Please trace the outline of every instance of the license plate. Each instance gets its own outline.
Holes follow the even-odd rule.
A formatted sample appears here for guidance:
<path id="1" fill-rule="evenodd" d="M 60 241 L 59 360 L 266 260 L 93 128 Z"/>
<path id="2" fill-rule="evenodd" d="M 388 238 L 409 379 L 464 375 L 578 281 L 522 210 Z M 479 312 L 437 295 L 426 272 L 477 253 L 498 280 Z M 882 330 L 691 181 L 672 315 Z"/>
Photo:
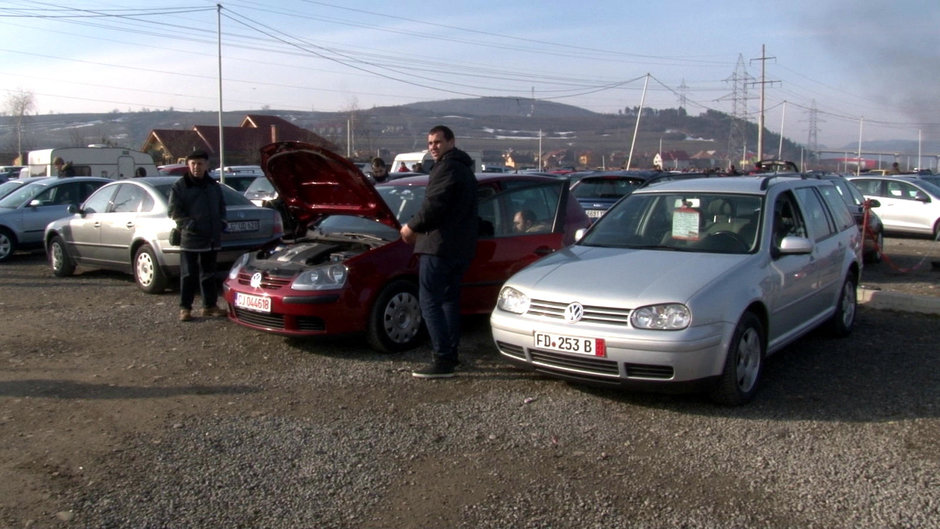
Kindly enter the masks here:
<path id="1" fill-rule="evenodd" d="M 254 231 L 258 231 L 260 228 L 260 222 L 257 220 L 250 220 L 246 221 L 229 221 L 226 231 L 230 233 L 234 233 Z"/>
<path id="2" fill-rule="evenodd" d="M 606 347 L 604 339 L 578 337 L 541 333 L 536 332 L 534 335 L 534 347 L 538 348 L 564 352 L 604 357 L 606 356 Z"/>
<path id="3" fill-rule="evenodd" d="M 586 215 L 590 218 L 598 218 L 600 217 L 604 214 L 606 210 L 589 209 L 585 211 Z"/>
<path id="4" fill-rule="evenodd" d="M 235 296 L 235 306 L 241 308 L 257 312 L 271 313 L 271 298 L 263 296 L 258 296 L 237 292 Z"/>

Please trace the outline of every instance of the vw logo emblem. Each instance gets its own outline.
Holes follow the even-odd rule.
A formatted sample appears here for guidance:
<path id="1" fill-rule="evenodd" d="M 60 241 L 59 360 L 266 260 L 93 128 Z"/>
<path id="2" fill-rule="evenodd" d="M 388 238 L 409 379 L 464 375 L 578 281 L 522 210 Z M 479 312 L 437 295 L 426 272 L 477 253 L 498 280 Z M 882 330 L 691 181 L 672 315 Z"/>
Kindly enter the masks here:
<path id="1" fill-rule="evenodd" d="M 253 288 L 257 288 L 260 287 L 262 280 L 262 274 L 259 272 L 257 272 L 252 275 L 250 280 L 250 284 Z"/>
<path id="2" fill-rule="evenodd" d="M 579 303 L 570 303 L 565 309 L 564 314 L 564 318 L 567 323 L 575 323 L 581 320 L 584 314 L 584 307 Z"/>

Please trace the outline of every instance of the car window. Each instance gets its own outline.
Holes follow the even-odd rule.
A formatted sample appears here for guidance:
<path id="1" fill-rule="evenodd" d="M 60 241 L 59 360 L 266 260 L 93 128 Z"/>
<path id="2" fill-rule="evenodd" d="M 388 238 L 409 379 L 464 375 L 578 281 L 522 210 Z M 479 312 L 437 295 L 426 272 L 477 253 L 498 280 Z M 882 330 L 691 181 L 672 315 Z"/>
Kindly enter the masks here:
<path id="1" fill-rule="evenodd" d="M 241 193 L 225 184 L 221 184 L 223 200 L 226 206 L 233 206 L 242 205 L 255 206 L 252 202 Z"/>
<path id="2" fill-rule="evenodd" d="M 132 184 L 124 184 L 119 186 L 113 201 L 112 212 L 118 213 L 131 212 L 138 212 L 143 201 L 144 197 L 147 193 L 140 187 Z"/>
<path id="3" fill-rule="evenodd" d="M 826 202 L 829 210 L 836 225 L 837 231 L 841 231 L 856 226 L 854 218 L 848 208 L 850 203 L 857 209 L 851 196 L 844 196 L 837 187 L 831 186 L 820 186 L 818 189 L 823 198 Z M 846 190 L 842 192 L 849 193 Z"/>
<path id="4" fill-rule="evenodd" d="M 881 192 L 880 180 L 874 179 L 853 179 L 851 182 L 861 191 L 863 195 L 874 196 L 883 196 Z"/>
<path id="5" fill-rule="evenodd" d="M 922 197 L 926 195 L 925 193 L 910 183 L 898 181 L 888 181 L 886 184 L 886 191 L 888 196 L 905 200 L 916 200 L 918 196 Z"/>
<path id="6" fill-rule="evenodd" d="M 495 195 L 481 199 L 478 205 L 478 212 L 482 223 L 481 235 L 512 236 L 524 233 L 533 234 L 552 232 L 554 225 L 562 190 L 565 185 L 564 181 L 529 184 L 521 187 L 511 186 L 506 190 Z M 514 222 L 517 216 L 524 219 L 524 223 L 518 225 Z"/>
<path id="7" fill-rule="evenodd" d="M 112 197 L 117 186 L 111 186 L 109 187 L 100 189 L 90 196 L 83 205 L 83 209 L 85 213 L 99 213 L 108 211 L 111 195 Z"/>
<path id="8" fill-rule="evenodd" d="M 57 186 L 50 186 L 34 197 L 30 202 L 38 201 L 40 206 L 46 206 L 60 204 L 68 204 L 72 194 L 70 189 L 72 186 L 61 185 Z"/>
<path id="9" fill-rule="evenodd" d="M 789 236 L 808 237 L 806 226 L 799 208 L 793 195 L 789 191 L 783 193 L 777 197 L 774 205 L 773 220 L 773 242 L 774 246 L 779 246 L 783 238 Z"/>
<path id="10" fill-rule="evenodd" d="M 798 197 L 806 221 L 809 227 L 809 232 L 817 242 L 831 236 L 835 231 L 827 213 L 827 209 L 815 188 L 800 188 L 795 190 L 795 193 Z M 845 210 L 844 204 L 840 207 Z"/>

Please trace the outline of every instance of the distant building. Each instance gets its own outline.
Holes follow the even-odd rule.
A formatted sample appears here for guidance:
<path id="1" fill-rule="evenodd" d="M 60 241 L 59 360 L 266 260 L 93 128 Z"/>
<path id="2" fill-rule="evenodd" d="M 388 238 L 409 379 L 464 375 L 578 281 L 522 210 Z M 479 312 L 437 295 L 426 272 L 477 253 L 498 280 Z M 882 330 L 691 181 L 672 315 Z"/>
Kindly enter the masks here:
<path id="1" fill-rule="evenodd" d="M 315 133 L 297 126 L 277 116 L 261 115 L 246 115 L 238 127 L 224 127 L 225 157 L 225 165 L 256 165 L 260 163 L 260 148 L 276 141 L 303 141 L 338 152 L 338 146 Z M 210 154 L 209 165 L 215 167 L 219 165 L 219 129 L 217 125 L 194 125 L 192 129 L 187 130 L 171 129 L 152 129 L 140 150 L 151 154 L 158 165 L 183 162 L 188 154 L 195 150 L 204 150 Z"/>

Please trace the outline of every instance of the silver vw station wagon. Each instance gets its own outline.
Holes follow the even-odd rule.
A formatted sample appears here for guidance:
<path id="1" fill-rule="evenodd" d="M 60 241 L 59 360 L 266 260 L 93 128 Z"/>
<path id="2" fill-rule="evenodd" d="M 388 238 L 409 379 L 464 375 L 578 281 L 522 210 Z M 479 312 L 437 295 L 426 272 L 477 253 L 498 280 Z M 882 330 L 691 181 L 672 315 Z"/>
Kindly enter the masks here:
<path id="1" fill-rule="evenodd" d="M 665 182 L 635 191 L 616 204 L 580 238 L 579 242 L 539 260 L 512 276 L 503 286 L 491 318 L 492 335 L 499 352 L 508 360 L 548 374 L 576 381 L 641 389 L 706 391 L 715 402 L 731 405 L 745 404 L 755 395 L 765 358 L 823 323 L 836 335 L 848 335 L 854 324 L 862 242 L 858 227 L 834 186 L 829 181 L 791 176 L 704 178 Z"/>

